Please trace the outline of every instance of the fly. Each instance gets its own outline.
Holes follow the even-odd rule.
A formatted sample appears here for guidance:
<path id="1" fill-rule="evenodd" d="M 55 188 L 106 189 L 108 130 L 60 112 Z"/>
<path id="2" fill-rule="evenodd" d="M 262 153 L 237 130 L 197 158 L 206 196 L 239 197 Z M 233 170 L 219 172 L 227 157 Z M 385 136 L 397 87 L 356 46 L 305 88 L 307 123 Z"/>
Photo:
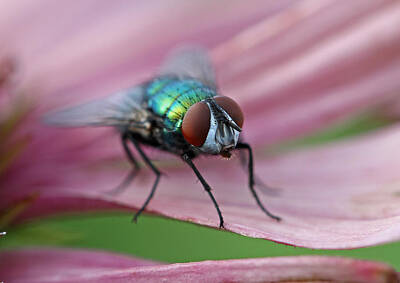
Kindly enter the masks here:
<path id="1" fill-rule="evenodd" d="M 261 202 L 254 188 L 255 183 L 254 174 L 253 156 L 251 147 L 239 138 L 244 119 L 242 111 L 238 104 L 229 97 L 219 95 L 217 89 L 213 70 L 206 53 L 199 49 L 182 50 L 169 57 L 154 79 L 115 94 L 104 99 L 94 101 L 73 107 L 48 115 L 46 121 L 54 125 L 75 127 L 84 126 L 109 126 L 117 128 L 121 136 L 122 145 L 128 159 L 134 168 L 126 178 L 114 191 L 118 192 L 127 187 L 138 173 L 140 168 L 138 162 L 128 146 L 128 142 L 132 143 L 145 164 L 152 170 L 156 177 L 150 193 L 142 206 L 136 213 L 133 220 L 137 221 L 138 216 L 144 211 L 154 195 L 161 176 L 161 173 L 142 149 L 142 145 L 151 146 L 178 155 L 192 169 L 211 199 L 217 211 L 219 218 L 219 227 L 224 228 L 224 220 L 218 204 L 212 193 L 211 188 L 194 164 L 193 159 L 200 155 L 219 155 L 230 158 L 232 150 L 246 150 L 248 155 L 248 169 L 249 188 L 258 205 L 265 214 L 279 222 L 280 218 L 269 212 Z"/>

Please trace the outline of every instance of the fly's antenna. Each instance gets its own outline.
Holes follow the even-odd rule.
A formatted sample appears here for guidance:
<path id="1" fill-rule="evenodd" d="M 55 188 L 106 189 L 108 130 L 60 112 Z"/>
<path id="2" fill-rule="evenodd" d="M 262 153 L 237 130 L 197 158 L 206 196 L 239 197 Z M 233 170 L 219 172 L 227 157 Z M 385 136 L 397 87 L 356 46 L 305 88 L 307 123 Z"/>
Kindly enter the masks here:
<path id="1" fill-rule="evenodd" d="M 225 119 L 223 122 L 239 132 L 243 131 L 242 130 L 239 126 L 236 125 L 233 121 L 226 118 Z"/>
<path id="2" fill-rule="evenodd" d="M 219 106 L 215 101 L 214 99 L 209 98 L 205 100 L 210 106 L 210 108 L 214 115 L 215 119 L 219 122 L 221 122 L 231 127 L 239 132 L 243 131 L 242 130 L 232 119 L 228 119 L 226 111 Z"/>

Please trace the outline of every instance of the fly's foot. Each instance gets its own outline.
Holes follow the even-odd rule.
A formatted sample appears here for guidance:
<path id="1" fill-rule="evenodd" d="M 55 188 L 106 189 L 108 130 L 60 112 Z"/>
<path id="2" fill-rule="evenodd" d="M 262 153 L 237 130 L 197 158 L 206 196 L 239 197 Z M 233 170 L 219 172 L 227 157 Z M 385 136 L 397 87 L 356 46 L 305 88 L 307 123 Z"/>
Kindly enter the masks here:
<path id="1" fill-rule="evenodd" d="M 137 224 L 137 221 L 140 214 L 138 211 L 137 213 L 135 213 L 131 221 L 133 223 Z"/>
<path id="2" fill-rule="evenodd" d="M 270 217 L 278 222 L 282 221 L 282 218 L 271 214 L 267 215 L 270 216 Z"/>

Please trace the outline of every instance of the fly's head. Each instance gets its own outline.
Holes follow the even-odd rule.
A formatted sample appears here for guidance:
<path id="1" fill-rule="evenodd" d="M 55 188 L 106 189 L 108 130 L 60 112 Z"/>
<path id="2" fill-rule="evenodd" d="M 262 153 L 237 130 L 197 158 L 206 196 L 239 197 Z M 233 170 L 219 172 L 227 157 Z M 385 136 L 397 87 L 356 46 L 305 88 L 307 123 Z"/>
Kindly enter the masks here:
<path id="1" fill-rule="evenodd" d="M 187 142 L 201 150 L 202 152 L 210 154 L 219 154 L 228 158 L 231 156 L 231 151 L 236 147 L 243 122 L 243 114 L 238 104 L 229 97 L 221 96 L 206 99 L 191 106 L 184 117 L 182 125 L 182 132 L 184 137 Z"/>

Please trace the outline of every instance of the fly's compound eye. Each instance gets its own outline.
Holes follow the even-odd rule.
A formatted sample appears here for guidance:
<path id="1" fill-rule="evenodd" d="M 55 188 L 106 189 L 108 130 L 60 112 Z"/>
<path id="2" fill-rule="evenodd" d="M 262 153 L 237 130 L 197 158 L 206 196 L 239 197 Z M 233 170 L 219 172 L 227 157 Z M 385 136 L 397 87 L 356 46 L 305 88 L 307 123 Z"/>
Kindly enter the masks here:
<path id="1" fill-rule="evenodd" d="M 215 97 L 215 100 L 218 105 L 225 110 L 225 111 L 233 120 L 241 129 L 244 121 L 244 118 L 243 113 L 240 107 L 235 101 L 228 97 L 224 96 L 217 96 L 219 97 Z"/>
<path id="2" fill-rule="evenodd" d="M 183 119 L 182 126 L 182 133 L 186 141 L 191 144 L 198 147 L 203 145 L 206 140 L 210 126 L 210 111 L 207 105 L 203 102 L 199 102 L 192 105 L 188 110 Z"/>

